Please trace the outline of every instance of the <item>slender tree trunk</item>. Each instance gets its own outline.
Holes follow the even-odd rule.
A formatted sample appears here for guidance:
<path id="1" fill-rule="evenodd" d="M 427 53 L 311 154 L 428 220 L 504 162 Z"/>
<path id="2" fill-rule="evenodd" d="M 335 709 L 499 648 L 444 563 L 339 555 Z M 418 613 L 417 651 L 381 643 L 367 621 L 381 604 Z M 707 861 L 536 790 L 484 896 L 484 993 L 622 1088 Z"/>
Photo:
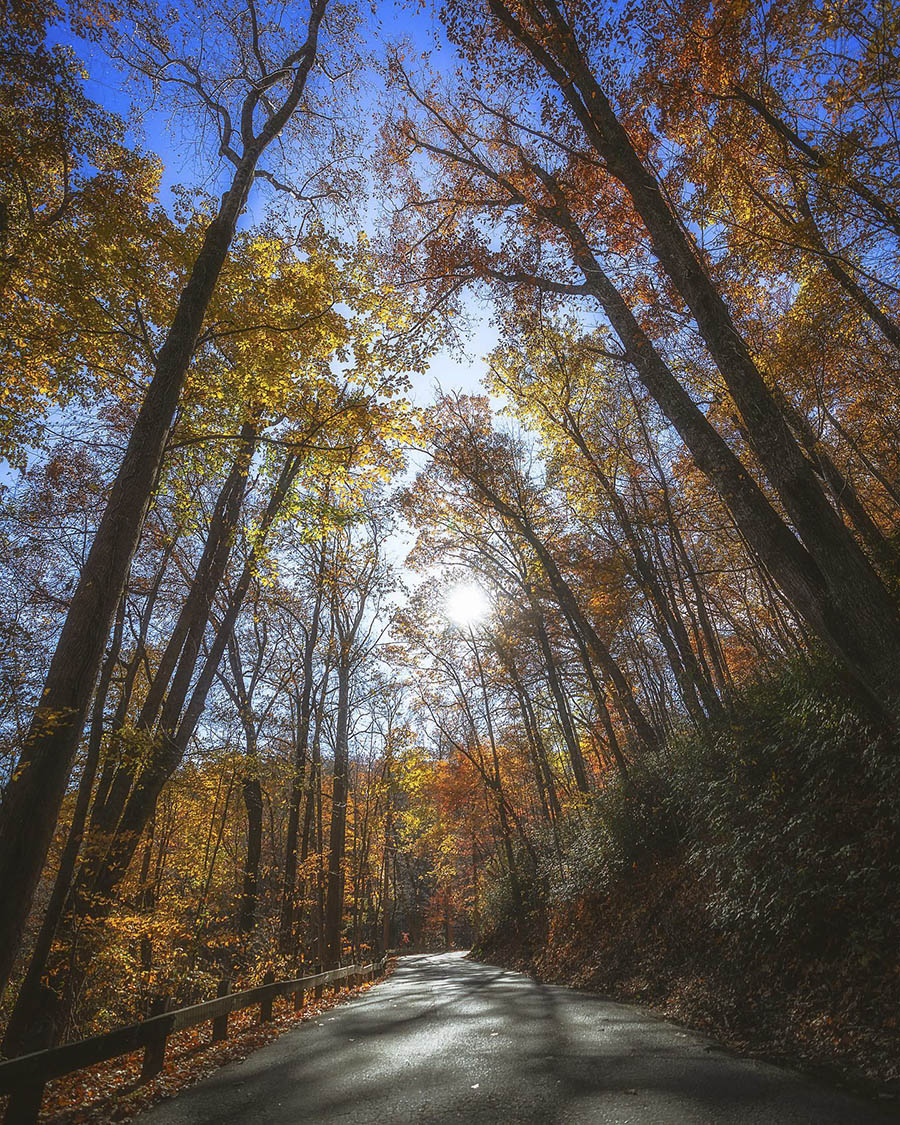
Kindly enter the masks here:
<path id="1" fill-rule="evenodd" d="M 103 644 L 137 542 L 160 465 L 166 438 L 205 313 L 232 239 L 237 218 L 244 205 L 252 176 L 252 164 L 240 170 L 206 236 L 159 357 L 155 374 L 137 418 L 121 467 L 107 498 L 107 505 L 74 593 L 14 779 L 6 791 L 0 817 L 0 884 L 4 889 L 4 909 L 0 917 L 0 985 L 5 986 L 57 818 L 97 672 Z"/>
<path id="2" fill-rule="evenodd" d="M 520 909 L 522 900 L 521 883 L 513 847 L 508 815 L 508 805 L 505 797 L 498 753 L 487 687 L 487 682 L 483 666 L 474 635 L 470 628 L 470 638 L 480 682 L 484 713 L 490 744 L 493 775 L 493 786 L 497 800 L 497 811 L 506 857 L 514 906 Z M 473 734 L 477 736 L 477 732 L 473 725 Z M 522 832 L 523 842 L 527 842 Z"/>
<path id="3" fill-rule="evenodd" d="M 815 168 L 823 171 L 829 169 L 830 162 L 826 155 L 799 135 L 784 119 L 778 116 L 766 103 L 736 85 L 724 98 L 740 100 L 765 120 L 774 133 L 804 157 Z M 846 188 L 867 204 L 896 235 L 900 236 L 900 212 L 882 196 L 855 176 L 843 174 L 843 168 L 834 168 L 842 177 Z"/>
<path id="4" fill-rule="evenodd" d="M 298 699 L 298 725 L 296 730 L 291 785 L 288 801 L 288 818 L 285 837 L 285 855 L 282 877 L 281 906 L 279 918 L 278 947 L 280 952 L 287 953 L 291 950 L 295 905 L 294 899 L 296 888 L 297 866 L 301 811 L 306 784 L 307 764 L 307 748 L 304 744 L 301 750 L 302 739 L 299 717 L 300 703 Z"/>
<path id="5" fill-rule="evenodd" d="M 208 863 L 204 864 L 205 877 L 202 890 L 197 904 L 195 917 L 201 936 L 208 930 L 208 921 L 204 916 L 215 871 L 216 863 L 228 821 L 230 802 L 236 778 L 236 772 L 232 769 L 225 792 L 222 811 L 219 817 L 215 840 L 208 858 Z M 212 834 L 215 821 L 211 821 L 210 830 Z"/>
<path id="6" fill-rule="evenodd" d="M 658 741 L 656 732 L 642 711 L 622 670 L 608 648 L 582 611 L 571 589 L 566 582 L 548 551 L 544 550 L 539 557 L 558 600 L 574 623 L 576 628 L 612 687 L 613 698 L 620 713 L 635 733 L 640 743 L 647 749 L 656 749 Z"/>
<path id="7" fill-rule="evenodd" d="M 256 438 L 256 425 L 248 423 L 242 428 L 239 454 L 216 499 L 204 548 L 188 593 L 182 605 L 174 628 L 150 683 L 134 727 L 148 736 L 157 722 L 165 729 L 171 728 L 183 706 L 214 598 L 226 571 L 239 519 Z M 120 817 L 135 777 L 132 764 L 120 763 L 104 793 L 103 805 L 96 801 L 92 814 L 92 829 L 103 834 L 113 832 Z"/>
<path id="8" fill-rule="evenodd" d="M 836 465 L 821 439 L 817 437 L 807 418 L 779 391 L 779 400 L 789 422 L 833 495 L 835 504 L 844 511 L 867 549 L 874 563 L 891 579 L 897 575 L 898 561 L 897 551 L 870 516 L 852 483 Z"/>
<path id="9" fill-rule="evenodd" d="M 900 352 L 900 326 L 865 290 L 845 267 L 838 255 L 829 249 L 814 216 L 810 202 L 805 192 L 799 191 L 797 195 L 798 208 L 804 221 L 800 226 L 799 237 L 810 245 L 814 256 L 820 259 L 826 270 L 836 283 L 881 332 L 895 350 Z"/>
<path id="10" fill-rule="evenodd" d="M 294 764 L 290 793 L 278 941 L 282 953 L 290 951 L 292 941 L 297 864 L 297 849 L 300 819 L 300 810 L 305 786 L 304 780 L 313 706 L 313 669 L 316 643 L 318 639 L 323 593 L 323 582 L 326 557 L 326 545 L 323 540 L 316 582 L 316 591 L 309 631 L 305 639 L 302 664 L 302 686 L 297 707 L 297 729 Z"/>
<path id="11" fill-rule="evenodd" d="M 110 746 L 106 754 L 91 808 L 89 827 L 92 832 L 97 826 L 97 815 L 104 806 L 117 768 L 120 763 L 116 749 L 117 736 L 124 727 L 132 697 L 138 673 L 146 657 L 147 637 L 152 616 L 166 569 L 177 544 L 177 537 L 173 537 L 167 544 L 140 615 L 134 651 L 126 669 L 122 683 L 119 688 L 117 704 L 110 723 Z"/>
<path id="12" fill-rule="evenodd" d="M 695 718 L 702 723 L 704 715 L 697 701 L 698 696 L 709 715 L 720 713 L 721 705 L 712 686 L 706 679 L 700 667 L 676 603 L 666 597 L 662 582 L 651 557 L 645 550 L 641 538 L 630 517 L 627 507 L 595 456 L 575 419 L 569 418 L 566 430 L 586 461 L 613 509 L 631 553 L 635 576 L 647 595 L 659 637 L 666 650 L 677 679 L 685 705 Z"/>
<path id="13" fill-rule="evenodd" d="M 532 602 L 535 635 L 542 655 L 548 682 L 555 704 L 560 725 L 570 761 L 576 786 L 581 793 L 588 793 L 590 789 L 585 763 L 572 721 L 571 716 L 544 621 L 536 604 Z"/>
<path id="14" fill-rule="evenodd" d="M 344 880 L 343 864 L 345 851 L 349 771 L 349 718 L 351 669 L 349 652 L 341 652 L 337 668 L 338 698 L 335 737 L 332 812 L 330 828 L 324 927 L 325 952 L 326 964 L 330 967 L 339 964 L 341 953 L 341 931 L 343 908 Z"/>
<path id="15" fill-rule="evenodd" d="M 556 786 L 556 780 L 551 769 L 545 744 L 539 726 L 533 702 L 524 684 L 520 683 L 520 702 L 522 706 L 524 718 L 530 731 L 540 772 L 542 776 L 552 818 L 557 821 L 562 813 Z"/>
<path id="16" fill-rule="evenodd" d="M 868 456 L 860 444 L 832 412 L 823 403 L 823 412 L 839 435 L 850 447 L 853 452 L 860 460 L 867 471 L 882 487 L 896 509 L 900 509 L 900 490 L 896 481 L 892 481 Z"/>
<path id="17" fill-rule="evenodd" d="M 308 858 L 311 845 L 315 843 L 314 836 L 316 825 L 316 813 L 317 795 L 321 787 L 321 763 L 319 738 L 315 736 L 312 746 L 309 780 L 307 789 L 302 831 L 300 841 L 300 862 L 303 866 Z M 306 878 L 301 878 L 297 886 L 296 895 L 298 905 L 294 913 L 292 928 L 296 932 L 302 917 L 301 911 L 306 889 Z"/>
<path id="18" fill-rule="evenodd" d="M 393 821 L 393 804 L 390 787 L 390 778 L 388 784 L 387 806 L 385 816 L 381 898 L 381 912 L 382 916 L 381 937 L 381 950 L 383 956 L 391 946 L 390 878 L 392 847 Z"/>
<path id="19" fill-rule="evenodd" d="M 247 774 L 242 781 L 242 792 L 247 818 L 247 837 L 237 929 L 239 934 L 246 936 L 253 932 L 256 922 L 259 876 L 262 848 L 262 836 L 263 804 L 261 783 L 258 774 Z"/>
<path id="20" fill-rule="evenodd" d="M 257 542 L 242 570 L 226 612 L 215 633 L 208 653 L 180 721 L 157 731 L 146 760 L 129 793 L 108 846 L 89 864 L 83 864 L 76 877 L 66 906 L 67 932 L 78 929 L 78 943 L 71 943 L 68 958 L 53 968 L 50 993 L 45 996 L 45 1004 L 55 1006 L 57 1033 L 62 1035 L 65 1016 L 80 987 L 102 933 L 102 928 L 115 903 L 115 891 L 126 874 L 146 825 L 154 810 L 162 787 L 180 763 L 204 710 L 206 699 L 236 624 L 245 597 L 252 581 L 258 556 L 275 516 L 280 509 L 303 462 L 300 454 L 290 454 L 286 459 L 260 523 Z"/>
<path id="21" fill-rule="evenodd" d="M 315 815 L 316 853 L 318 857 L 318 867 L 316 875 L 316 907 L 314 936 L 317 959 L 320 965 L 324 964 L 326 956 L 325 937 L 325 905 L 326 879 L 324 857 L 323 771 L 320 758 L 316 774 Z"/>
<path id="22" fill-rule="evenodd" d="M 561 811 L 553 777 L 547 760 L 546 749 L 537 722 L 533 706 L 523 683 L 510 657 L 507 667 L 510 670 L 524 728 L 531 751 L 540 798 L 548 820 L 554 821 L 558 819 Z"/>
<path id="23" fill-rule="evenodd" d="M 249 673 L 249 684 L 245 674 L 236 635 L 233 629 L 227 641 L 227 649 L 233 684 L 225 684 L 238 710 L 245 740 L 244 773 L 242 781 L 242 793 L 247 819 L 247 837 L 237 921 L 237 933 L 245 937 L 253 932 L 256 922 L 259 875 L 262 852 L 263 796 L 259 774 L 258 745 L 259 728 L 253 710 L 254 688 L 265 657 L 265 644 L 260 642 L 254 664 Z"/>
<path id="24" fill-rule="evenodd" d="M 627 777 L 628 768 L 619 739 L 613 725 L 607 704 L 606 692 L 597 677 L 588 647 L 577 623 L 564 606 L 559 606 L 577 648 L 585 674 L 592 691 L 611 754 L 622 777 Z M 628 716 L 623 716 L 626 722 Z"/>
<path id="25" fill-rule="evenodd" d="M 139 888 L 136 905 L 141 914 L 146 916 L 152 909 L 156 898 L 150 872 L 155 831 L 155 817 L 151 817 L 144 849 L 139 877 Z M 152 938 L 146 927 L 141 934 L 139 940 L 141 972 L 146 980 L 149 980 L 153 962 L 153 953 Z M 162 854 L 163 841 L 160 841 L 160 862 Z"/>
<path id="26" fill-rule="evenodd" d="M 491 507 L 514 526 L 536 554 L 560 606 L 575 624 L 594 658 L 611 684 L 616 705 L 629 723 L 640 741 L 647 749 L 655 749 L 657 742 L 656 733 L 639 706 L 624 674 L 607 647 L 582 611 L 573 592 L 563 576 L 551 553 L 527 518 L 508 503 L 475 472 L 470 471 L 464 464 L 458 462 L 454 465 L 472 484 Z"/>
<path id="27" fill-rule="evenodd" d="M 859 620 L 851 618 L 832 596 L 831 587 L 816 563 L 779 516 L 735 454 L 693 402 L 640 327 L 633 314 L 606 275 L 570 217 L 560 211 L 560 222 L 568 229 L 589 289 L 596 295 L 610 319 L 639 378 L 678 431 L 700 469 L 705 472 L 722 496 L 740 529 L 788 597 L 791 604 L 837 657 L 846 663 L 877 705 L 885 700 L 883 663 L 878 651 L 863 644 Z M 889 633 L 892 613 L 887 619 Z"/>

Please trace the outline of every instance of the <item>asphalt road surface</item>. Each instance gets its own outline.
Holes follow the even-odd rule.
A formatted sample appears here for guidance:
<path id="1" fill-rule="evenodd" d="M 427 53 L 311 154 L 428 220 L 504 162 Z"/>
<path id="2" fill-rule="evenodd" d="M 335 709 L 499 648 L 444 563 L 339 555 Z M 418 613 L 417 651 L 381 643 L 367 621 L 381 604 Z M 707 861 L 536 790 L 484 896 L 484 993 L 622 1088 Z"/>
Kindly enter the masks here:
<path id="1" fill-rule="evenodd" d="M 327 1012 L 139 1117 L 141 1125 L 189 1125 L 203 1122 L 382 1125 L 386 1123 L 544 1123 L 608 1125 L 879 1125 L 898 1118 L 876 1104 L 856 1099 L 784 1069 L 732 1056 L 703 1036 L 686 1031 L 639 1008 L 608 1002 L 567 988 L 541 985 L 525 976 L 465 960 L 461 954 L 403 957 L 393 975 L 361 996 Z"/>

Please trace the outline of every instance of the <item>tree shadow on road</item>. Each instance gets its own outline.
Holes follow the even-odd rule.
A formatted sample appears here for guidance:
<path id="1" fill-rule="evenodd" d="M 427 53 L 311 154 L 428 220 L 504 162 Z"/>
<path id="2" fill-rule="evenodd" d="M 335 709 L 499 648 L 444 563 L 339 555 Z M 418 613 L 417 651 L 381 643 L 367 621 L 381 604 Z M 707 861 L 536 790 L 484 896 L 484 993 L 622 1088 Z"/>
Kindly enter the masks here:
<path id="1" fill-rule="evenodd" d="M 364 1123 L 387 1122 L 538 1123 L 671 1122 L 680 1125 L 856 1125 L 894 1120 L 869 1107 L 771 1066 L 730 1058 L 712 1051 L 708 1041 L 636 1009 L 450 955 L 401 957 L 393 976 L 361 997 L 290 1033 L 145 1116 L 147 1125 L 179 1122 Z"/>

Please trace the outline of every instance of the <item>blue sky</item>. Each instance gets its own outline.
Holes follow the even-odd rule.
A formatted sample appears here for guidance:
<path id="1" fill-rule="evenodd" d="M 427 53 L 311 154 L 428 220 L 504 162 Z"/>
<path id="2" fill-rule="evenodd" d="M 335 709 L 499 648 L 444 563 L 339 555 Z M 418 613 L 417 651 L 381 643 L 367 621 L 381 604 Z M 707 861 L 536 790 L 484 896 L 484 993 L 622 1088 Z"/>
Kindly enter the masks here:
<path id="1" fill-rule="evenodd" d="M 58 27 L 52 38 L 70 44 L 86 70 L 85 91 L 91 99 L 121 116 L 128 123 L 129 141 L 159 156 L 163 165 L 161 197 L 167 206 L 173 201 L 172 189 L 180 185 L 215 191 L 221 165 L 216 166 L 207 151 L 197 149 L 164 102 L 147 109 L 147 92 L 130 80 L 127 72 L 113 61 L 97 44 L 76 38 L 66 29 Z M 429 65 L 445 73 L 455 65 L 454 53 L 444 39 L 438 19 L 429 6 L 386 0 L 376 0 L 371 16 L 366 10 L 366 45 L 375 58 L 383 57 L 386 46 L 405 40 L 416 54 L 427 54 Z M 417 377 L 412 396 L 419 405 L 430 400 L 436 386 L 470 392 L 482 391 L 481 380 L 485 372 L 484 357 L 496 341 L 496 333 L 490 323 L 489 311 L 481 301 L 466 300 L 466 314 L 472 329 L 462 350 L 457 346 L 442 348 L 435 356 L 426 375 Z M 254 201 L 251 197 L 250 213 L 253 218 Z"/>
<path id="2" fill-rule="evenodd" d="M 88 98 L 122 117 L 128 126 L 127 141 L 159 156 L 163 166 L 161 198 L 165 205 L 173 203 L 172 187 L 183 186 L 216 190 L 223 165 L 217 165 L 210 152 L 197 147 L 172 118 L 171 109 L 160 103 L 148 109 L 147 89 L 139 87 L 123 68 L 108 56 L 98 44 L 75 37 L 64 22 L 50 29 L 49 41 L 69 45 L 85 72 L 84 87 Z M 425 374 L 415 376 L 411 396 L 416 405 L 425 405 L 433 399 L 436 389 L 483 393 L 481 382 L 486 370 L 484 358 L 496 342 L 497 334 L 490 323 L 490 309 L 472 297 L 465 302 L 467 334 L 463 343 L 439 349 Z M 433 12 L 411 1 L 376 0 L 372 16 L 362 0 L 362 8 L 366 15 L 366 44 L 375 57 L 383 56 L 387 45 L 405 39 L 416 53 L 428 53 L 430 66 L 446 74 L 454 65 L 453 52 L 441 37 L 440 24 Z M 20 473 L 0 459 L 0 487 L 16 487 L 20 480 Z M 63 430 L 71 419 L 68 411 L 54 408 L 47 419 L 50 425 Z M 373 116 L 378 110 L 374 94 L 368 106 Z M 262 202 L 265 192 L 257 191 L 255 199 Z M 413 465 L 421 464 L 419 455 L 413 455 Z M 505 405 L 501 399 L 491 399 L 498 406 Z M 254 218 L 252 197 L 249 217 Z M 259 216 L 264 208 L 257 202 Z M 299 6 L 305 0 L 294 0 Z"/>

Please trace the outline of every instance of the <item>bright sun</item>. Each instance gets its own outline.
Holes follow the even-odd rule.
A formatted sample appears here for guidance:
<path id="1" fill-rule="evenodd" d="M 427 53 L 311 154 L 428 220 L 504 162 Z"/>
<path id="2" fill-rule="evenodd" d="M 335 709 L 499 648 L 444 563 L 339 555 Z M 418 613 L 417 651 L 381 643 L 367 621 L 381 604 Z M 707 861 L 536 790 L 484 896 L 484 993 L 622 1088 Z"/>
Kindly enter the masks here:
<path id="1" fill-rule="evenodd" d="M 461 583 L 451 588 L 447 596 L 445 604 L 445 611 L 448 618 L 458 625 L 468 627 L 475 625 L 485 617 L 490 612 L 491 606 L 490 600 L 484 590 L 475 583 Z"/>

